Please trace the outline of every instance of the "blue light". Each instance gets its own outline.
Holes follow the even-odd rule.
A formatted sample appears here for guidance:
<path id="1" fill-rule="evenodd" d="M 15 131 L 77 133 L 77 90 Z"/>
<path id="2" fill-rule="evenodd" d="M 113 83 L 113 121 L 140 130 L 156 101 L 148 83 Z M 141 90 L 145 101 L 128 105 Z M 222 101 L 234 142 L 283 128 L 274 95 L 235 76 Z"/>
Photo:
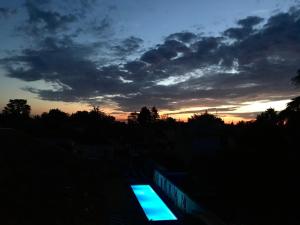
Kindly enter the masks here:
<path id="1" fill-rule="evenodd" d="M 148 219 L 149 220 L 153 221 L 172 220 L 177 220 L 176 216 L 171 212 L 171 211 L 161 199 L 152 188 L 150 185 L 131 185 L 131 187 L 140 204 Z"/>

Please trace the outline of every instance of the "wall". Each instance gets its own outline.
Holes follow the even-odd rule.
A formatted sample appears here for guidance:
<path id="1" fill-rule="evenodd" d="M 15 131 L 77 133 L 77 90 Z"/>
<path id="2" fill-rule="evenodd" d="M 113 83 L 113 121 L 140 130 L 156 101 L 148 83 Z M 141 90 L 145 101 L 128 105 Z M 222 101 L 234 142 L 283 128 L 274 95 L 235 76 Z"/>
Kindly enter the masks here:
<path id="1" fill-rule="evenodd" d="M 200 206 L 196 203 L 182 191 L 174 184 L 157 170 L 155 170 L 154 173 L 154 180 L 155 184 L 159 186 L 166 195 L 172 200 L 174 204 L 184 212 L 188 214 L 196 214 L 200 212 L 201 212 L 201 210 Z"/>

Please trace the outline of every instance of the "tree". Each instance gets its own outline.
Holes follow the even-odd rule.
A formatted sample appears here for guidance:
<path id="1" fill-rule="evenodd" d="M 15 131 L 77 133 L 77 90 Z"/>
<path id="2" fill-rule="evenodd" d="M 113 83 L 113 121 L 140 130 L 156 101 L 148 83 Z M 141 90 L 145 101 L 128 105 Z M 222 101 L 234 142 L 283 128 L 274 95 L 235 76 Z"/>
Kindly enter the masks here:
<path id="1" fill-rule="evenodd" d="M 297 97 L 292 99 L 292 101 L 288 103 L 286 109 L 280 112 L 279 117 L 281 124 L 284 124 L 288 126 L 289 127 L 296 127 L 300 125 L 300 96 Z"/>
<path id="2" fill-rule="evenodd" d="M 277 112 L 272 108 L 267 109 L 265 112 L 260 113 L 262 114 L 257 115 L 256 122 L 257 123 L 271 126 L 275 126 L 278 122 L 278 117 Z"/>
<path id="3" fill-rule="evenodd" d="M 297 86 L 300 86 L 300 68 L 297 72 L 297 75 L 296 76 L 292 78 L 292 82 Z"/>
<path id="4" fill-rule="evenodd" d="M 287 110 L 292 111 L 299 112 L 300 110 L 300 96 L 297 97 L 292 99 L 292 101 L 287 104 Z"/>
<path id="5" fill-rule="evenodd" d="M 224 121 L 220 118 L 212 114 L 210 114 L 206 111 L 205 113 L 200 115 L 196 114 L 195 113 L 192 117 L 188 118 L 188 122 L 191 123 L 193 123 L 205 126 L 209 126 L 214 125 L 212 126 L 219 125 L 223 125 L 224 123 Z"/>
<path id="6" fill-rule="evenodd" d="M 71 115 L 71 119 L 74 121 L 79 122 L 85 122 L 85 123 L 89 121 L 89 112 L 87 111 L 78 111 L 76 112 Z"/>
<path id="7" fill-rule="evenodd" d="M 146 125 L 151 123 L 152 121 L 152 115 L 150 110 L 145 106 L 143 107 L 142 107 L 138 116 L 138 122 L 142 125 Z"/>
<path id="8" fill-rule="evenodd" d="M 171 117 L 167 116 L 165 117 L 160 121 L 168 125 L 169 126 L 173 127 L 173 124 L 174 126 L 177 122 L 176 119 L 175 119 Z"/>
<path id="9" fill-rule="evenodd" d="M 108 115 L 104 112 L 100 110 L 98 106 L 96 107 L 94 106 L 92 110 L 89 113 L 89 114 L 91 121 L 97 122 L 101 121 L 102 122 L 107 121 L 105 122 L 110 122 L 110 123 L 115 121 L 115 117 Z"/>
<path id="10" fill-rule="evenodd" d="M 152 120 L 154 121 L 158 120 L 160 116 L 159 115 L 158 111 L 154 105 L 151 110 Z"/>
<path id="11" fill-rule="evenodd" d="M 52 123 L 61 123 L 67 121 L 68 117 L 69 117 L 68 114 L 58 109 L 50 109 L 48 113 L 43 113 L 41 117 L 42 119 Z"/>
<path id="12" fill-rule="evenodd" d="M 30 114 L 31 108 L 27 103 L 27 100 L 23 99 L 10 99 L 8 104 L 6 106 L 3 111 L 3 114 L 6 116 L 17 118 L 29 118 Z"/>
<path id="13" fill-rule="evenodd" d="M 128 124 L 136 124 L 138 121 L 138 115 L 140 115 L 136 112 L 132 112 L 128 115 L 128 119 L 127 117 Z"/>

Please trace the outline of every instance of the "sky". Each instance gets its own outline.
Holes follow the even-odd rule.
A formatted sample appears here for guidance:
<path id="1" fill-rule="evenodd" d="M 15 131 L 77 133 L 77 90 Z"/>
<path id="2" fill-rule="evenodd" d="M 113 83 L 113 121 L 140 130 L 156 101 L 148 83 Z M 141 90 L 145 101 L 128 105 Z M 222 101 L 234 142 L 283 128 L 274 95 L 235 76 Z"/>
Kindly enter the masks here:
<path id="1" fill-rule="evenodd" d="M 299 90 L 290 82 L 300 67 L 300 2 L 296 0 L 211 0 L 207 1 L 201 0 L 75 0 L 2 0 L 0 4 L 0 110 L 10 99 L 25 98 L 32 107 L 32 114 L 39 114 L 52 108 L 58 108 L 69 113 L 81 110 L 89 110 L 92 106 L 96 106 L 119 119 L 125 119 L 129 112 L 138 111 L 144 106 L 156 106 L 161 114 L 184 120 L 196 113 L 202 113 L 207 110 L 218 115 L 228 122 L 253 119 L 259 113 L 271 107 L 281 111 L 291 99 L 299 95 Z"/>

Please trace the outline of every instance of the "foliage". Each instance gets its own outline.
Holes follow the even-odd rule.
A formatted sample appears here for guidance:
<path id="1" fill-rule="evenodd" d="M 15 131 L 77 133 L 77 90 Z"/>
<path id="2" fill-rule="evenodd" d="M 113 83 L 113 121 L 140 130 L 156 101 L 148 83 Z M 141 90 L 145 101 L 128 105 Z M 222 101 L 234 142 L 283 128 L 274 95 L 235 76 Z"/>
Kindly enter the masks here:
<path id="1" fill-rule="evenodd" d="M 257 123 L 263 124 L 266 125 L 275 126 L 278 122 L 278 117 L 277 112 L 272 108 L 267 109 L 265 112 L 260 113 L 262 114 L 257 115 L 256 122 Z"/>
<path id="2" fill-rule="evenodd" d="M 147 125 L 151 123 L 152 121 L 152 116 L 151 112 L 148 108 L 144 106 L 145 107 L 142 107 L 138 116 L 138 122 L 142 125 Z"/>
<path id="3" fill-rule="evenodd" d="M 23 99 L 10 99 L 9 102 L 4 109 L 3 112 L 4 115 L 7 116 L 14 118 L 28 118 L 30 114 L 31 108 L 27 103 L 27 100 Z"/>
<path id="4" fill-rule="evenodd" d="M 139 124 L 143 126 L 148 125 L 158 120 L 159 120 L 160 117 L 157 109 L 153 106 L 150 111 L 145 105 L 144 107 L 142 107 L 139 113 L 135 112 L 130 113 L 127 118 L 128 124 Z"/>
<path id="5" fill-rule="evenodd" d="M 41 117 L 44 121 L 45 120 L 52 122 L 63 122 L 67 120 L 69 116 L 68 115 L 68 114 L 58 109 L 50 109 L 48 113 L 43 113 Z"/>
<path id="6" fill-rule="evenodd" d="M 203 113 L 205 114 L 194 114 L 192 117 L 188 118 L 188 123 L 201 125 L 202 126 L 206 126 L 223 125 L 224 123 L 224 121 L 220 118 L 212 114 L 210 114 L 207 112 Z"/>
<path id="7" fill-rule="evenodd" d="M 292 101 L 287 104 L 287 106 L 286 110 L 290 111 L 299 112 L 300 110 L 300 96 L 297 97 L 292 99 Z"/>
<path id="8" fill-rule="evenodd" d="M 138 122 L 138 115 L 140 115 L 136 112 L 131 112 L 128 116 L 128 120 L 127 118 L 128 124 L 137 124 Z"/>
<path id="9" fill-rule="evenodd" d="M 157 108 L 153 106 L 151 110 L 151 112 L 152 120 L 155 121 L 159 119 L 160 117 L 157 109 L 155 109 Z"/>
<path id="10" fill-rule="evenodd" d="M 292 78 L 292 82 L 297 86 L 300 86 L 300 68 L 297 72 L 297 75 L 296 76 Z"/>
<path id="11" fill-rule="evenodd" d="M 294 129 L 299 129 L 300 127 L 300 96 L 297 97 L 292 99 L 292 101 L 288 103 L 286 109 L 285 109 L 279 113 L 279 118 L 282 125 L 283 123 L 286 127 Z"/>

